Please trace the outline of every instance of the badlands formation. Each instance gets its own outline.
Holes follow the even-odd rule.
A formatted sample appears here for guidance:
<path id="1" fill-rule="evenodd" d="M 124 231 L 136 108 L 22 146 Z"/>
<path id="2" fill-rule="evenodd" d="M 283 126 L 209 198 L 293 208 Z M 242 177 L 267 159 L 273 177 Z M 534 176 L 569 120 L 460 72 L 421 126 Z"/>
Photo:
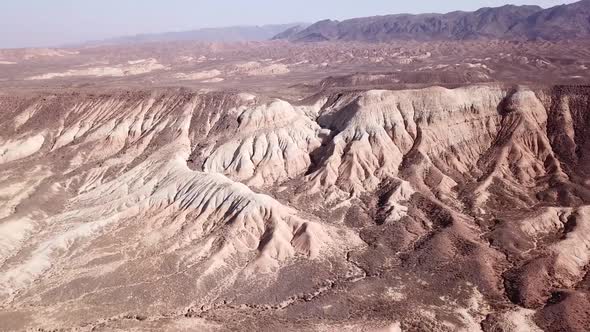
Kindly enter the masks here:
<path id="1" fill-rule="evenodd" d="M 332 331 L 587 331 L 590 320 L 590 88 L 587 84 L 590 56 L 586 42 L 449 42 L 377 44 L 334 43 L 302 44 L 277 41 L 241 44 L 165 44 L 84 48 L 77 50 L 0 50 L 0 331 Z"/>

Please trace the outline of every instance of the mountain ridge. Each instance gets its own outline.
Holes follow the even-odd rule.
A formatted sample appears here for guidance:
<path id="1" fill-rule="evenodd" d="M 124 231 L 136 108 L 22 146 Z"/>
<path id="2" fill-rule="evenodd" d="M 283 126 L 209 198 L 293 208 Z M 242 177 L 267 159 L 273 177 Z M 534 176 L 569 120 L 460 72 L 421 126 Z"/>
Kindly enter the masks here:
<path id="1" fill-rule="evenodd" d="M 434 13 L 416 14 L 395 14 L 354 18 L 341 21 L 321 20 L 294 34 L 278 35 L 272 39 L 285 39 L 296 42 L 338 41 L 385 42 L 397 40 L 416 40 L 421 41 L 444 40 L 504 39 L 513 40 L 557 40 L 590 37 L 590 1 L 585 0 L 569 4 L 560 5 L 545 9 L 536 5 L 506 5 L 499 7 L 484 7 L 472 12 L 462 11 L 455 11 L 443 14 Z"/>
<path id="2" fill-rule="evenodd" d="M 257 41 L 267 40 L 287 30 L 300 26 L 307 26 L 303 23 L 287 23 L 285 24 L 251 25 L 205 28 L 183 31 L 174 31 L 158 33 L 149 33 L 118 37 L 101 40 L 89 41 L 80 44 L 84 46 L 100 46 L 111 45 L 134 44 L 159 42 L 180 41 L 219 42 L 234 42 Z"/>

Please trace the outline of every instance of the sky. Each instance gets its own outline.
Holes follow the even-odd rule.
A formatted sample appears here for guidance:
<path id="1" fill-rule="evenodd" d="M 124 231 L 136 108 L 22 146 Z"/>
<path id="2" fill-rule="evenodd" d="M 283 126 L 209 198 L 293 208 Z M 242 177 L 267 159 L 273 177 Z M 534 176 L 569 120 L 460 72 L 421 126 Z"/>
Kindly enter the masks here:
<path id="1" fill-rule="evenodd" d="M 518 4 L 535 4 L 545 7 L 574 2 L 570 0 L 454 0 L 450 1 L 428 0 L 397 1 L 393 0 L 198 0 L 0 0 L 0 48 L 57 46 L 72 43 L 145 33 L 152 33 L 189 30 L 207 27 L 218 27 L 242 25 L 255 25 L 300 22 L 313 22 L 327 18 L 340 20 L 355 17 L 401 13 L 446 12 L 456 10 L 474 10 L 481 7 L 499 6 L 507 3 Z"/>

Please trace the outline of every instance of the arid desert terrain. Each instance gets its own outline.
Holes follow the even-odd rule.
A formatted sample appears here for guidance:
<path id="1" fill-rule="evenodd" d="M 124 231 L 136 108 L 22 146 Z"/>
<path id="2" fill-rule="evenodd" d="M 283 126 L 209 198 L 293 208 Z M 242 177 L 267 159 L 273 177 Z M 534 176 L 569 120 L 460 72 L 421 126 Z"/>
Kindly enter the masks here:
<path id="1" fill-rule="evenodd" d="M 0 50 L 0 331 L 483 331 L 487 332 L 588 331 L 590 319 L 590 39 L 571 40 L 403 40 L 379 43 L 338 40 L 315 43 L 281 40 L 227 43 L 165 42 L 61 48 Z"/>

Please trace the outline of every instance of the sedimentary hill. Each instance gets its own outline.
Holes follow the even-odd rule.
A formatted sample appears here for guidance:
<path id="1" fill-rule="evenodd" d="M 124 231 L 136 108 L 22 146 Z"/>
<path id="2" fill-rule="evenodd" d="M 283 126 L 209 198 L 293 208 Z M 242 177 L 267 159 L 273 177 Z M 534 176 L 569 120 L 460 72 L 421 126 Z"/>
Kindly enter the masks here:
<path id="1" fill-rule="evenodd" d="M 583 331 L 590 321 L 590 282 L 587 271 L 590 262 L 589 153 L 590 88 L 581 86 L 529 87 L 488 84 L 449 89 L 438 87 L 404 90 L 327 90 L 298 101 L 239 92 L 211 92 L 174 89 L 39 92 L 25 91 L 0 96 L 0 321 L 4 330 L 76 328 L 99 331 L 124 330 L 260 330 L 521 331 Z"/>
<path id="2" fill-rule="evenodd" d="M 494 8 L 483 8 L 473 12 L 453 12 L 445 14 L 422 14 L 418 15 L 404 14 L 357 18 L 339 22 L 328 20 L 318 22 L 297 33 L 286 33 L 275 37 L 300 42 L 336 41 L 386 42 L 396 40 L 419 40 L 423 41 L 440 40 L 506 39 L 513 40 L 560 40 L 590 37 L 590 2 L 586 0 L 572 4 L 558 6 L 547 9 L 537 6 L 518 6 L 510 5 Z"/>

